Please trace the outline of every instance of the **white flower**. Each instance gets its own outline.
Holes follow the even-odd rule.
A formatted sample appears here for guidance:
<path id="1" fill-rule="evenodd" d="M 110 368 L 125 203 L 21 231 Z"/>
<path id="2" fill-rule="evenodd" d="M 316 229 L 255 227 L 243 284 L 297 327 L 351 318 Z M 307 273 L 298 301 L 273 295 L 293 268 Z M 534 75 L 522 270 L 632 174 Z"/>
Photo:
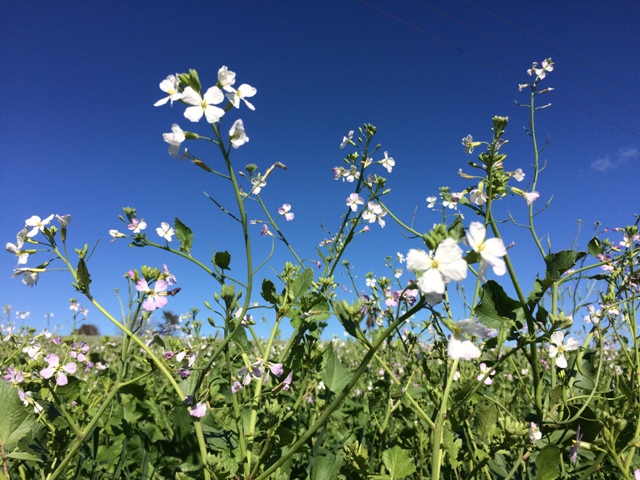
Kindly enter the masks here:
<path id="1" fill-rule="evenodd" d="M 229 86 L 234 84 L 235 82 L 236 73 L 229 70 L 226 66 L 222 66 L 218 72 L 218 86 L 222 88 Z"/>
<path id="2" fill-rule="evenodd" d="M 253 186 L 252 193 L 256 195 L 260 193 L 261 189 L 267 185 L 266 181 L 262 180 L 262 179 L 261 175 L 258 175 L 250 180 Z"/>
<path id="3" fill-rule="evenodd" d="M 340 149 L 343 149 L 348 143 L 353 144 L 352 138 L 354 133 L 354 132 L 352 129 L 348 134 L 348 136 L 343 137 L 343 139 L 340 145 Z"/>
<path id="4" fill-rule="evenodd" d="M 185 141 L 185 136 L 184 132 L 175 122 L 172 126 L 172 133 L 163 133 L 163 138 L 165 142 L 169 143 L 169 153 L 173 158 L 177 157 L 180 149 L 181 143 Z"/>
<path id="5" fill-rule="evenodd" d="M 224 96 L 221 90 L 216 86 L 209 88 L 203 97 L 189 86 L 184 89 L 182 100 L 187 104 L 192 106 L 187 108 L 183 115 L 192 122 L 198 122 L 204 115 L 209 123 L 213 124 L 219 121 L 225 113 L 223 109 L 215 106 L 224 100 Z"/>
<path id="6" fill-rule="evenodd" d="M 179 81 L 177 77 L 173 75 L 169 75 L 167 78 L 160 83 L 160 89 L 168 94 L 168 96 L 157 101 L 153 106 L 160 106 L 166 104 L 170 100 L 172 105 L 173 102 L 182 99 L 183 94 L 179 92 Z"/>
<path id="7" fill-rule="evenodd" d="M 31 227 L 31 230 L 25 235 L 30 238 L 31 238 L 37 235 L 38 231 L 44 231 L 45 226 L 49 224 L 49 223 L 53 218 L 55 214 L 51 214 L 51 215 L 43 220 L 38 216 L 33 216 L 26 220 L 25 223 L 26 227 Z"/>
<path id="8" fill-rule="evenodd" d="M 474 151 L 474 147 L 481 145 L 481 142 L 474 142 L 473 139 L 472 135 L 468 134 L 470 135 L 468 135 L 462 139 L 462 144 L 464 145 L 466 154 L 470 154 Z"/>
<path id="9" fill-rule="evenodd" d="M 457 323 L 452 329 L 452 334 L 449 339 L 447 351 L 449 357 L 454 360 L 456 359 L 467 360 L 475 359 L 480 357 L 481 353 L 480 349 L 470 340 L 465 337 L 464 333 L 485 339 L 490 337 L 490 332 L 488 328 L 478 323 L 473 319 L 466 319 Z"/>
<path id="10" fill-rule="evenodd" d="M 19 268 L 15 268 L 12 276 L 13 278 L 17 277 L 21 275 L 23 276 L 22 282 L 27 286 L 32 287 L 36 285 L 38 280 L 39 274 L 40 271 L 44 271 L 44 269 Z"/>
<path id="11" fill-rule="evenodd" d="M 369 288 L 373 288 L 376 286 L 377 280 L 374 278 L 367 278 L 366 281 L 366 286 Z"/>
<path id="12" fill-rule="evenodd" d="M 109 234 L 114 240 L 118 238 L 124 238 L 127 236 L 115 229 L 111 229 L 110 231 L 109 229 Z"/>
<path id="13" fill-rule="evenodd" d="M 238 118 L 233 124 L 229 132 L 230 140 L 233 147 L 236 148 L 248 142 L 249 138 L 246 134 L 242 120 Z"/>
<path id="14" fill-rule="evenodd" d="M 427 207 L 430 208 L 434 208 L 435 205 L 437 201 L 437 197 L 433 196 L 430 196 L 426 198 L 426 200 L 428 203 Z"/>
<path id="15" fill-rule="evenodd" d="M 533 68 L 537 76 L 540 80 L 544 79 L 546 77 L 547 73 L 552 72 L 554 68 L 554 65 L 551 59 L 547 59 L 542 62 L 542 63 L 541 67 L 537 68 L 534 63 L 534 68 Z"/>
<path id="16" fill-rule="evenodd" d="M 147 224 L 143 218 L 143 220 L 139 220 L 136 218 L 132 218 L 131 221 L 132 223 L 128 225 L 128 229 L 132 231 L 136 234 L 140 234 L 142 230 L 146 229 L 147 225 Z"/>
<path id="17" fill-rule="evenodd" d="M 535 191 L 533 192 L 525 192 L 524 195 L 527 205 L 531 205 L 533 202 L 539 198 L 539 193 Z"/>
<path id="18" fill-rule="evenodd" d="M 358 196 L 358 194 L 356 193 L 352 193 L 346 200 L 346 205 L 350 207 L 353 212 L 357 212 L 358 208 L 358 205 L 364 205 L 364 201 L 362 197 Z"/>
<path id="19" fill-rule="evenodd" d="M 520 182 L 524 179 L 525 175 L 526 174 L 522 171 L 523 170 L 519 168 L 513 173 L 513 177 L 519 182 Z"/>
<path id="20" fill-rule="evenodd" d="M 470 201 L 478 206 L 483 206 L 486 202 L 488 197 L 486 193 L 482 190 L 477 189 L 473 189 L 470 193 Z"/>
<path id="21" fill-rule="evenodd" d="M 156 231 L 159 236 L 170 242 L 172 241 L 172 237 L 175 233 L 174 229 L 166 222 L 162 222 L 160 227 L 156 228 Z"/>
<path id="22" fill-rule="evenodd" d="M 386 216 L 387 212 L 376 202 L 368 202 L 366 210 L 362 214 L 362 219 L 370 223 L 374 223 L 377 221 L 383 229 L 386 223 L 382 217 Z"/>
<path id="23" fill-rule="evenodd" d="M 535 443 L 541 439 L 542 438 L 542 434 L 539 428 L 536 423 L 532 422 L 530 424 L 529 434 L 529 438 L 531 442 L 531 443 Z"/>
<path id="24" fill-rule="evenodd" d="M 10 253 L 12 253 L 18 256 L 18 265 L 26 263 L 28 259 L 29 253 L 21 249 L 22 248 L 27 237 L 28 228 L 26 227 L 17 233 L 16 240 L 16 245 L 8 242 L 6 244 L 6 250 Z"/>
<path id="25" fill-rule="evenodd" d="M 506 274 L 506 266 L 504 261 L 501 257 L 507 254 L 506 249 L 502 240 L 497 238 L 485 240 L 486 230 L 484 224 L 477 222 L 471 222 L 466 238 L 469 245 L 473 250 L 481 255 L 481 260 L 478 275 L 483 284 L 486 280 L 486 271 L 489 265 L 492 267 L 495 274 L 500 276 Z"/>
<path id="26" fill-rule="evenodd" d="M 378 162 L 386 169 L 387 169 L 388 173 L 392 173 L 393 166 L 395 166 L 395 161 L 392 157 L 388 157 L 388 154 L 385 150 L 384 154 L 385 158 Z"/>
<path id="27" fill-rule="evenodd" d="M 447 238 L 440 243 L 435 252 L 427 253 L 421 250 L 411 249 L 407 255 L 407 269 L 414 272 L 423 272 L 418 281 L 418 285 L 421 291 L 425 294 L 435 294 L 442 295 L 445 290 L 445 285 L 450 281 L 460 281 L 467 277 L 467 263 L 462 257 L 462 251 L 455 240 L 451 238 Z"/>
<path id="28" fill-rule="evenodd" d="M 481 373 L 480 373 L 477 378 L 479 382 L 480 381 L 484 378 L 484 379 L 483 383 L 486 385 L 491 385 L 493 380 L 492 380 L 491 376 L 495 375 L 495 370 L 490 369 L 484 362 L 479 365 Z M 486 378 L 483 377 L 485 377 L 486 374 Z"/>
<path id="29" fill-rule="evenodd" d="M 253 87 L 247 84 L 241 84 L 237 90 L 229 85 L 226 85 L 222 88 L 227 92 L 226 96 L 229 101 L 235 108 L 239 108 L 240 104 L 240 100 L 243 100 L 249 109 L 255 110 L 255 106 L 246 100 L 247 97 L 252 97 L 256 94 L 257 90 Z"/>
<path id="30" fill-rule="evenodd" d="M 549 356 L 552 358 L 557 357 L 556 363 L 557 367 L 563 369 L 567 367 L 567 361 L 565 356 L 565 352 L 577 350 L 579 347 L 579 342 L 573 338 L 568 338 L 566 344 L 564 343 L 564 332 L 558 331 L 552 334 L 550 338 L 551 344 L 549 347 Z"/>

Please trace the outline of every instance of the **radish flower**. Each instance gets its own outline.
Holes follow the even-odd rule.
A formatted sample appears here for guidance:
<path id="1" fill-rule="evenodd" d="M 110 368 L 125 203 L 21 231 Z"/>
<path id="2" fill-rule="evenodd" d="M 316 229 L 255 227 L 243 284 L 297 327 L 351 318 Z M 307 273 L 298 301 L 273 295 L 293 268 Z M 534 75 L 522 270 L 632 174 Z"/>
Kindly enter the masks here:
<path id="1" fill-rule="evenodd" d="M 452 280 L 457 282 L 466 278 L 467 272 L 467 263 L 462 257 L 462 251 L 455 240 L 451 238 L 447 238 L 440 243 L 435 252 L 427 253 L 421 250 L 411 249 L 407 255 L 407 269 L 413 272 L 421 273 L 418 279 L 418 285 L 423 294 L 432 296 L 434 294 L 440 295 L 444 294 L 446 284 Z"/>
<path id="2" fill-rule="evenodd" d="M 558 331 L 552 334 L 550 339 L 552 344 L 549 347 L 549 356 L 552 358 L 556 357 L 556 364 L 558 368 L 567 368 L 567 361 L 565 353 L 569 351 L 573 351 L 579 349 L 579 341 L 573 338 L 568 338 L 565 344 L 564 341 L 564 332 Z"/>
<path id="3" fill-rule="evenodd" d="M 191 106 L 184 111 L 184 116 L 192 122 L 198 122 L 204 115 L 210 124 L 218 122 L 225 112 L 223 109 L 215 106 L 224 100 L 224 96 L 221 90 L 216 86 L 209 88 L 203 97 L 189 86 L 184 89 L 182 101 Z"/>
<path id="4" fill-rule="evenodd" d="M 482 283 L 486 282 L 486 271 L 489 265 L 492 267 L 495 274 L 500 276 L 506 274 L 506 266 L 504 261 L 501 257 L 506 256 L 506 249 L 502 240 L 498 238 L 494 238 L 485 240 L 486 232 L 486 227 L 481 222 L 471 222 L 466 238 L 469 245 L 473 250 L 481 255 L 481 260 L 478 275 Z"/>

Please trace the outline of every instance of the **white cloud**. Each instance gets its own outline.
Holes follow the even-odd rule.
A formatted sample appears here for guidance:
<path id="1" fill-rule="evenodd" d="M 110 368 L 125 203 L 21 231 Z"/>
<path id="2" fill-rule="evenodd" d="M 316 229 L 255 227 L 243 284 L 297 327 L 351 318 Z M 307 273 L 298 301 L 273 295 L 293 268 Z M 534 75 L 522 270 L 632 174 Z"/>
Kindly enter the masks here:
<path id="1" fill-rule="evenodd" d="M 606 172 L 620 167 L 630 160 L 640 157 L 640 153 L 638 149 L 633 147 L 621 148 L 615 155 L 607 155 L 592 162 L 590 168 L 600 172 Z"/>

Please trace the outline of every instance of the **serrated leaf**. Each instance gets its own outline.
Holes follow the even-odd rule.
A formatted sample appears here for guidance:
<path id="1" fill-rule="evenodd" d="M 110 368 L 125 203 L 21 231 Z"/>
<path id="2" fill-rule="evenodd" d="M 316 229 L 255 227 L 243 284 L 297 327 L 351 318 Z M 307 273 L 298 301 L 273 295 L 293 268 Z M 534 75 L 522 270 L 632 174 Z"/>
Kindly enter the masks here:
<path id="1" fill-rule="evenodd" d="M 350 371 L 341 364 L 333 348 L 333 344 L 330 344 L 325 352 L 325 366 L 323 371 L 322 380 L 327 388 L 334 393 L 339 393 L 346 385 L 349 381 Z"/>
<path id="2" fill-rule="evenodd" d="M 445 449 L 448 454 L 450 464 L 453 469 L 457 469 L 461 464 L 458 460 L 458 455 L 460 450 L 462 446 L 462 438 L 456 438 L 452 431 L 447 427 L 444 432 L 443 439 L 443 444 Z"/>
<path id="3" fill-rule="evenodd" d="M 548 445 L 541 450 L 536 460 L 537 474 L 536 480 L 554 480 L 560 476 L 560 467 L 561 453 L 559 448 L 554 445 Z"/>
<path id="4" fill-rule="evenodd" d="M 278 302 L 275 285 L 271 280 L 263 279 L 262 286 L 261 295 L 267 302 L 271 304 L 276 305 Z"/>
<path id="5" fill-rule="evenodd" d="M 478 321 L 489 328 L 500 328 L 507 322 L 514 324 L 522 308 L 519 302 L 509 297 L 498 283 L 492 280 L 488 280 L 482 287 L 480 303 L 476 309 L 476 313 Z"/>
<path id="6" fill-rule="evenodd" d="M 176 237 L 180 243 L 180 250 L 190 255 L 190 251 L 193 243 L 193 234 L 190 228 L 184 224 L 176 217 L 174 221 L 174 229 L 176 233 Z"/>
<path id="7" fill-rule="evenodd" d="M 579 252 L 572 250 L 566 250 L 550 254 L 545 257 L 546 270 L 544 279 L 536 279 L 533 289 L 529 295 L 528 300 L 529 305 L 533 306 L 543 297 L 546 290 L 577 263 L 581 259 L 586 256 L 586 252 Z"/>
<path id="8" fill-rule="evenodd" d="M 475 421 L 476 432 L 481 441 L 489 440 L 490 435 L 498 420 L 497 410 L 492 406 L 483 406 L 476 410 L 474 419 Z"/>
<path id="9" fill-rule="evenodd" d="M 294 301 L 304 295 L 309 289 L 312 283 L 313 279 L 313 269 L 306 269 L 295 278 L 291 284 L 288 292 L 290 300 Z"/>
<path id="10" fill-rule="evenodd" d="M 228 270 L 229 268 L 231 258 L 230 254 L 226 251 L 222 251 L 224 252 L 219 252 L 215 253 L 214 258 L 214 262 L 216 266 L 223 270 Z"/>
<path id="11" fill-rule="evenodd" d="M 26 407 L 22 402 L 19 397 L 17 389 L 7 382 L 3 381 L 0 384 L 0 405 L 2 405 L 2 413 L 0 416 L 0 440 L 6 451 L 9 446 L 14 445 L 22 438 L 30 432 L 34 423 L 34 418 L 30 411 L 34 411 L 32 407 Z"/>
<path id="12" fill-rule="evenodd" d="M 412 474 L 417 470 L 411 459 L 411 455 L 409 451 L 405 450 L 398 446 L 396 446 L 383 452 L 382 456 L 383 462 L 389 473 L 390 478 L 395 479 L 393 480 L 404 478 Z"/>

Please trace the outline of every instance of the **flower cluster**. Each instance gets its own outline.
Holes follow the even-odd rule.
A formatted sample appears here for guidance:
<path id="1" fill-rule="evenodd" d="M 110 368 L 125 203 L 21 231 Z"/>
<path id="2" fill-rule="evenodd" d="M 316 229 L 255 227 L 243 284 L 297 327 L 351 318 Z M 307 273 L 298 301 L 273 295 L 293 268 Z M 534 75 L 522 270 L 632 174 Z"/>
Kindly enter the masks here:
<path id="1" fill-rule="evenodd" d="M 257 90 L 249 84 L 241 84 L 237 89 L 233 87 L 236 81 L 236 73 L 229 70 L 225 65 L 219 69 L 217 84 L 209 88 L 202 95 L 202 90 L 197 73 L 193 70 L 188 74 L 170 75 L 160 83 L 160 89 L 168 95 L 157 101 L 153 106 L 162 106 L 169 102 L 173 105 L 174 101 L 181 102 L 187 105 L 184 114 L 185 118 L 195 123 L 200 121 L 204 116 L 209 124 L 217 124 L 231 107 L 239 109 L 242 101 L 251 110 L 255 110 L 254 105 L 247 100 L 256 94 Z M 189 136 L 189 132 L 184 132 L 178 124 L 173 124 L 171 133 L 163 133 L 163 140 L 169 144 L 169 154 L 174 157 L 178 157 L 181 145 Z M 237 119 L 229 131 L 229 140 L 232 148 L 238 148 L 249 141 L 242 119 Z M 219 107 L 225 99 L 229 102 L 227 108 Z"/>

